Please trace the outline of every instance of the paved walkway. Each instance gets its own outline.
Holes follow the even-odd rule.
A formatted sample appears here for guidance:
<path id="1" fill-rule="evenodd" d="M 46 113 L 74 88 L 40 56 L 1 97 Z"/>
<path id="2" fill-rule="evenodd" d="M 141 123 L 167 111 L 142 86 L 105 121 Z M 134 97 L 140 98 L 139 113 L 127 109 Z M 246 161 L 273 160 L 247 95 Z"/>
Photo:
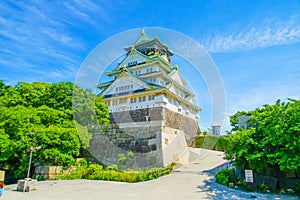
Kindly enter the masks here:
<path id="1" fill-rule="evenodd" d="M 211 171 L 218 166 L 226 162 L 222 158 L 224 154 L 220 152 L 197 149 L 191 149 L 193 161 L 186 165 L 176 167 L 173 173 L 169 175 L 161 177 L 155 180 L 137 183 L 126 183 L 102 181 L 81 180 L 63 181 L 48 181 L 38 182 L 37 190 L 25 193 L 15 191 L 17 185 L 10 185 L 6 186 L 4 195 L 1 200 L 75 200 L 79 199 L 90 200 L 115 200 L 119 199 L 126 200 L 182 200 L 186 199 L 190 200 L 211 199 L 253 199 L 275 199 L 276 195 L 264 195 L 253 193 L 246 193 L 225 187 L 214 183 Z M 297 199 L 299 198 L 290 196 L 285 199 Z M 282 195 L 281 200 L 285 198 Z"/>

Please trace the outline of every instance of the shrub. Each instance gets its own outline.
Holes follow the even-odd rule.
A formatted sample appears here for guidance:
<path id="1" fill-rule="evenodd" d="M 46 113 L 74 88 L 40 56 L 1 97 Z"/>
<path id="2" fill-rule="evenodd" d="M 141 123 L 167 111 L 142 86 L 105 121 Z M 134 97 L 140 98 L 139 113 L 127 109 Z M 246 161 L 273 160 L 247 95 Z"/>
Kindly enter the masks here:
<path id="1" fill-rule="evenodd" d="M 105 169 L 110 170 L 118 170 L 118 166 L 115 164 L 109 166 Z"/>
<path id="2" fill-rule="evenodd" d="M 228 170 L 230 169 L 224 169 L 219 171 L 215 174 L 216 182 L 223 185 L 228 186 L 229 181 L 230 182 L 233 182 L 234 184 L 235 180 L 234 175 L 234 170 L 232 169 Z"/>
<path id="3" fill-rule="evenodd" d="M 237 184 L 241 190 L 244 190 L 250 192 L 248 191 L 253 191 L 253 188 L 247 184 L 245 179 L 236 178 L 235 182 L 236 186 Z"/>
<path id="4" fill-rule="evenodd" d="M 171 163 L 170 165 L 164 168 L 154 168 L 146 170 L 136 170 L 130 169 L 123 171 L 119 170 L 117 165 L 113 165 L 109 166 L 104 170 L 102 165 L 95 164 L 91 164 L 87 167 L 82 166 L 82 167 L 78 166 L 75 170 L 68 170 L 61 173 L 57 178 L 58 179 L 70 180 L 73 179 L 79 179 L 83 178 L 93 180 L 104 180 L 113 181 L 130 182 L 130 183 L 143 181 L 152 180 L 161 176 L 166 175 L 172 172 L 176 163 Z"/>
<path id="5" fill-rule="evenodd" d="M 300 182 L 296 184 L 295 188 L 295 192 L 296 194 L 300 194 Z"/>
<path id="6" fill-rule="evenodd" d="M 268 187 L 265 183 L 262 183 L 258 185 L 257 188 L 258 190 L 264 192 L 268 191 L 269 188 Z"/>

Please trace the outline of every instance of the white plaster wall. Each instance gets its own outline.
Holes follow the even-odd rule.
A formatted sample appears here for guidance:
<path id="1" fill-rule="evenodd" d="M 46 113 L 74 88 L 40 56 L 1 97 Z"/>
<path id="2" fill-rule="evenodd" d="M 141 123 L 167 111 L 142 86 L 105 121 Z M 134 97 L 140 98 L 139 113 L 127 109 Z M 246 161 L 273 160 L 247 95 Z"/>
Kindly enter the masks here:
<path id="1" fill-rule="evenodd" d="M 126 97 L 122 97 L 127 99 L 126 103 L 121 103 L 120 99 L 110 100 L 109 107 L 110 112 L 117 112 L 122 111 L 139 109 L 144 108 L 158 107 L 163 105 L 162 103 L 158 104 L 155 102 L 161 102 L 162 100 L 162 95 L 156 96 L 154 96 L 154 100 L 149 100 L 149 95 L 146 96 L 147 95 L 142 96 L 143 97 L 145 96 L 145 101 L 140 102 L 139 99 L 139 97 L 134 97 L 136 98 L 136 102 L 135 103 L 131 103 L 130 99 L 135 96 L 127 95 Z M 114 101 L 116 102 L 114 106 L 113 100 Z"/>
<path id="2" fill-rule="evenodd" d="M 172 162 L 175 161 L 187 162 L 188 160 L 188 153 L 187 155 L 188 148 L 185 137 L 184 133 L 182 131 L 169 128 L 165 128 L 163 132 L 162 133 L 162 142 L 163 160 L 164 166 L 166 166 Z M 168 144 L 166 144 L 166 139 L 168 142 Z M 175 133 L 176 130 L 176 135 Z"/>

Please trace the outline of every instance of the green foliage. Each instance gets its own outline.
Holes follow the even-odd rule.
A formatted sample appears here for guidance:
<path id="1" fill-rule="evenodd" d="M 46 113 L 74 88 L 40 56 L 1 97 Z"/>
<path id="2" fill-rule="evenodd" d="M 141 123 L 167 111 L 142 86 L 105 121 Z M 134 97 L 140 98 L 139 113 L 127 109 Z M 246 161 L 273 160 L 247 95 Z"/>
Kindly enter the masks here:
<path id="1" fill-rule="evenodd" d="M 295 191 L 296 194 L 300 194 L 300 182 L 296 184 Z"/>
<path id="2" fill-rule="evenodd" d="M 82 158 L 78 163 L 78 166 L 85 167 L 89 166 L 88 165 L 88 163 L 86 159 Z"/>
<path id="3" fill-rule="evenodd" d="M 112 164 L 114 165 L 110 165 L 105 168 L 108 170 L 116 170 L 114 171 L 118 170 L 118 165 L 116 164 Z"/>
<path id="4" fill-rule="evenodd" d="M 73 104 L 74 118 L 77 123 L 87 127 L 89 131 L 93 131 L 93 130 L 97 129 L 97 125 L 100 124 L 100 125 L 109 124 L 109 115 L 108 106 L 104 103 L 102 102 L 101 98 L 93 94 L 91 90 L 85 90 L 77 86 L 74 88 L 73 99 Z"/>
<path id="5" fill-rule="evenodd" d="M 15 87 L 7 86 L 0 80 L 0 169 L 6 169 L 9 176 L 13 174 L 16 178 L 25 177 L 29 160 L 30 146 L 40 146 L 42 149 L 33 151 L 33 164 L 38 162 L 42 165 L 55 165 L 70 166 L 75 164 L 75 158 L 80 155 L 80 150 L 88 147 L 92 132 L 84 123 L 74 122 L 73 113 L 72 101 L 75 84 L 68 82 L 57 83 L 53 84 L 36 82 L 32 84 L 21 82 Z M 83 96 L 84 93 L 86 97 L 92 99 L 95 104 L 89 104 L 83 108 L 76 108 L 76 113 L 85 113 L 84 109 L 93 111 L 101 116 L 96 115 L 95 118 L 98 122 L 108 123 L 107 106 L 101 100 L 101 99 L 87 90 L 76 87 Z"/>
<path id="6" fill-rule="evenodd" d="M 92 139 L 92 133 L 87 130 L 89 129 L 85 126 L 83 126 L 79 124 L 75 121 L 75 125 L 79 138 L 81 142 L 82 146 L 83 149 L 87 149 L 88 148 L 90 144 L 90 140 Z"/>
<path id="7" fill-rule="evenodd" d="M 228 186 L 228 185 L 231 181 L 233 183 L 235 182 L 234 171 L 233 169 L 224 169 L 219 171 L 215 174 L 216 182 L 223 185 Z"/>
<path id="8" fill-rule="evenodd" d="M 197 136 L 195 139 L 195 147 L 198 148 L 203 148 L 216 150 L 221 151 L 225 151 L 228 147 L 229 149 L 230 143 L 227 136 L 219 136 L 208 134 L 199 134 L 201 135 L 197 135 Z"/>
<path id="9" fill-rule="evenodd" d="M 235 184 L 239 187 L 239 189 L 246 191 L 250 192 L 248 191 L 253 191 L 253 188 L 247 184 L 245 179 L 236 178 L 235 180 Z"/>
<path id="10" fill-rule="evenodd" d="M 133 159 L 134 157 L 135 156 L 133 151 L 129 151 L 128 153 L 128 157 L 129 159 Z"/>
<path id="11" fill-rule="evenodd" d="M 65 171 L 60 174 L 57 178 L 58 179 L 68 180 L 73 179 L 79 179 L 81 178 L 93 180 L 104 180 L 113 181 L 128 182 L 132 183 L 137 182 L 152 180 L 157 178 L 168 174 L 172 172 L 174 168 L 175 164 L 176 163 L 173 163 L 168 166 L 164 168 L 156 168 L 145 170 L 123 170 L 125 171 L 118 170 L 117 165 L 113 165 L 108 167 L 105 169 L 100 165 L 96 164 L 90 164 L 89 166 L 85 167 L 77 167 L 77 168 L 70 171 Z"/>
<path id="12" fill-rule="evenodd" d="M 286 103 L 278 101 L 273 105 L 264 105 L 264 107 L 248 112 L 240 112 L 230 118 L 234 127 L 229 134 L 230 147 L 227 152 L 228 152 L 227 159 L 234 159 L 237 166 L 252 169 L 256 171 L 261 172 L 268 166 L 279 169 L 283 171 L 296 170 L 300 170 L 300 153 L 300 101 L 291 99 Z M 236 122 L 237 116 L 241 116 L 241 113 L 251 116 L 249 123 L 250 128 L 248 130 L 238 129 Z"/>
<path id="13" fill-rule="evenodd" d="M 39 176 L 35 179 L 37 179 L 37 181 L 44 181 L 45 180 L 44 176 Z"/>
<path id="14" fill-rule="evenodd" d="M 257 185 L 257 189 L 262 192 L 266 192 L 270 189 L 269 188 L 265 183 L 260 183 L 262 184 Z"/>
<path id="15" fill-rule="evenodd" d="M 238 118 L 245 115 L 245 116 L 249 116 L 250 114 L 244 111 L 238 111 L 237 113 L 230 117 L 230 123 L 233 128 L 233 130 L 237 130 L 238 128 Z"/>
<path id="16" fill-rule="evenodd" d="M 118 164 L 123 165 L 125 165 L 127 160 L 126 156 L 123 154 L 119 154 L 118 157 Z"/>

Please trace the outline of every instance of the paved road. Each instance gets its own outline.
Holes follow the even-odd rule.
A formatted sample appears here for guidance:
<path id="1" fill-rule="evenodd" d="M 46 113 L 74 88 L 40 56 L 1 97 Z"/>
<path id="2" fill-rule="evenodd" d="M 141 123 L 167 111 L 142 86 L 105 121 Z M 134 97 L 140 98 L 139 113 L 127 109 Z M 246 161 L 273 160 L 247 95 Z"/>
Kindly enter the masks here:
<path id="1" fill-rule="evenodd" d="M 15 191 L 17 185 L 12 185 L 6 186 L 4 195 L 2 200 L 75 200 L 79 199 L 90 200 L 114 200 L 118 199 L 127 200 L 178 200 L 182 200 L 186 199 L 190 200 L 211 199 L 250 199 L 256 197 L 256 199 L 275 199 L 275 195 L 269 196 L 253 193 L 246 193 L 221 186 L 213 182 L 213 177 L 211 171 L 218 166 L 226 162 L 222 159 L 223 153 L 212 151 L 197 149 L 191 149 L 192 153 L 191 157 L 193 161 L 186 165 L 179 166 L 169 175 L 151 181 L 136 183 L 126 183 L 102 181 L 81 180 L 63 181 L 47 181 L 39 182 L 36 191 L 25 193 Z M 299 199 L 294 197 L 286 199 Z"/>

